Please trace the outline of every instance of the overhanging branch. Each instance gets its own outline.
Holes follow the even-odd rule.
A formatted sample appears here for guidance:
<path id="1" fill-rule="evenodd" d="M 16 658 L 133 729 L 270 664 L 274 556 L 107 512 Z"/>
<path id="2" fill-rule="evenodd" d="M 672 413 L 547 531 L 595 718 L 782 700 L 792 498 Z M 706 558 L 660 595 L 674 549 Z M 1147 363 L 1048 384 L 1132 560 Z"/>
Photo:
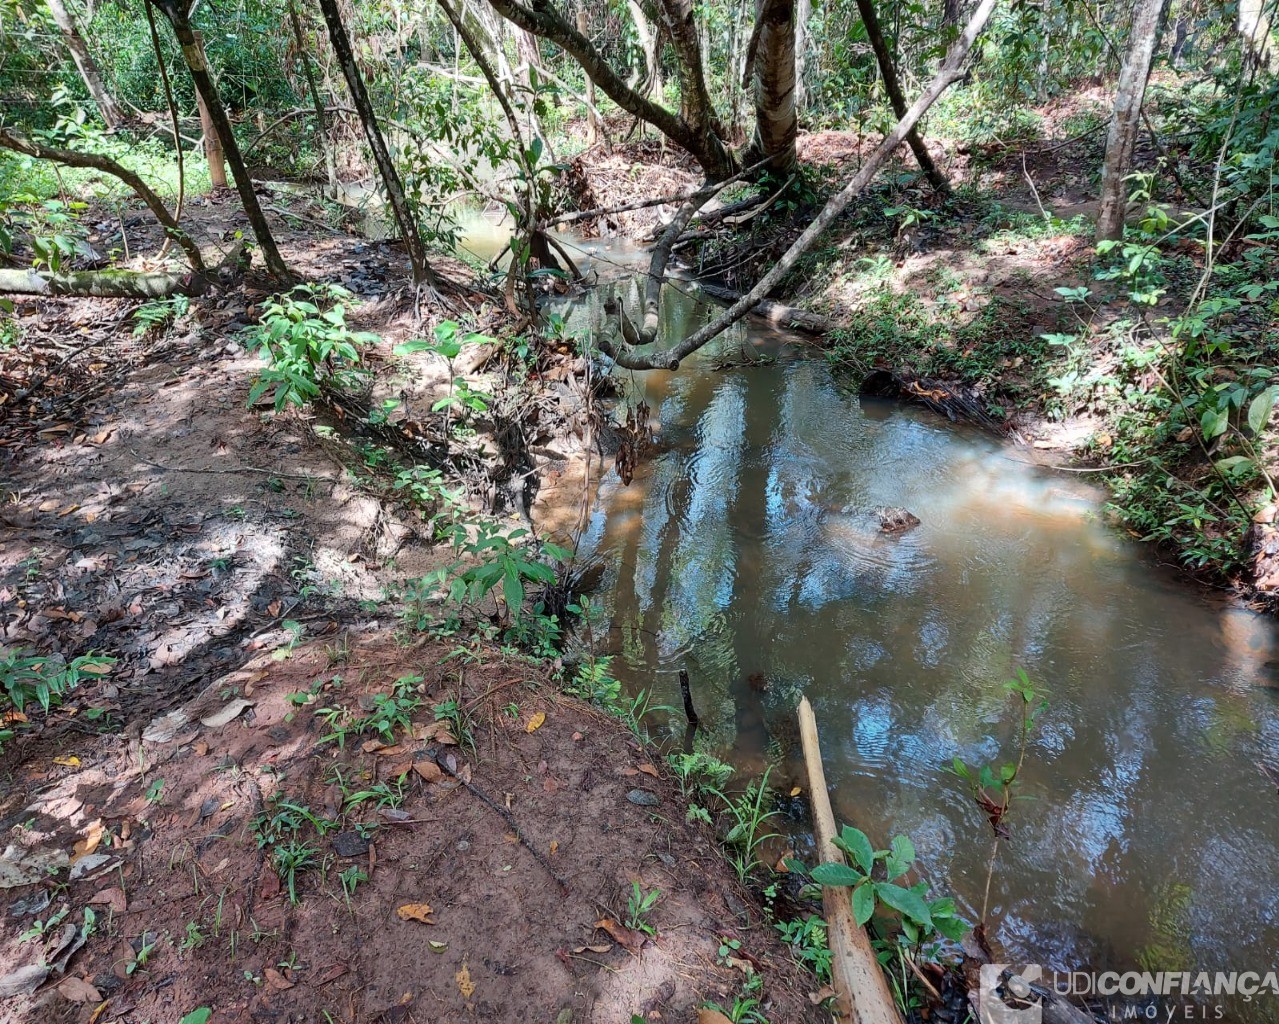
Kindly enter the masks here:
<path id="1" fill-rule="evenodd" d="M 770 271 L 720 317 L 672 347 L 643 352 L 631 344 L 616 344 L 607 335 L 600 338 L 600 348 L 621 366 L 632 369 L 676 369 L 682 360 L 705 345 L 749 313 L 791 269 L 856 196 L 864 190 L 921 117 L 951 85 L 962 77 L 962 67 L 973 44 L 992 14 L 997 0 L 982 0 L 964 31 L 955 42 L 933 81 L 871 155 L 864 166 L 844 188 L 832 198 Z"/>

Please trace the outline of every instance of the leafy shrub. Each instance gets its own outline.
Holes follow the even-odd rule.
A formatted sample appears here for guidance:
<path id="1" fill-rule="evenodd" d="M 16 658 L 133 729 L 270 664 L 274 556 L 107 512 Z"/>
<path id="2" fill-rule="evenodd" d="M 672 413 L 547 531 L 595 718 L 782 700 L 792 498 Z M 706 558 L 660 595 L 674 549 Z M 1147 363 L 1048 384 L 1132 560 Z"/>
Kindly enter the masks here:
<path id="1" fill-rule="evenodd" d="M 350 331 L 346 324 L 346 301 L 353 296 L 344 289 L 331 283 L 300 286 L 267 302 L 259 325 L 250 334 L 249 345 L 260 350 L 268 365 L 259 375 L 250 392 L 248 405 L 252 406 L 266 393 L 274 388 L 274 406 L 277 412 L 288 406 L 302 406 L 319 396 L 325 383 L 346 387 L 352 386 L 363 372 L 359 367 L 360 347 L 375 343 L 378 339 L 374 333 Z"/>

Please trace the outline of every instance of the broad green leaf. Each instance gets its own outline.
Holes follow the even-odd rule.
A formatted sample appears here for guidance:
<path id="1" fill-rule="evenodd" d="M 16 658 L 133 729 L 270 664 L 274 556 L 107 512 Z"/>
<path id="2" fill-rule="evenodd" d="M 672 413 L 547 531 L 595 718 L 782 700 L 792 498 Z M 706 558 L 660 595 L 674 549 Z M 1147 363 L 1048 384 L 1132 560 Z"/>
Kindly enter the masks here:
<path id="1" fill-rule="evenodd" d="M 864 926 L 872 917 L 874 909 L 874 892 L 872 883 L 866 883 L 855 888 L 852 895 L 852 905 L 855 919 L 858 924 Z"/>
<path id="2" fill-rule="evenodd" d="M 876 894 L 881 902 L 917 922 L 932 927 L 931 914 L 927 905 L 917 893 L 892 883 L 875 883 Z"/>
<path id="3" fill-rule="evenodd" d="M 1256 434 L 1260 433 L 1268 423 L 1275 403 L 1276 387 L 1269 387 L 1256 396 L 1249 405 L 1247 418 L 1250 429 Z"/>
<path id="4" fill-rule="evenodd" d="M 824 863 L 815 866 L 811 873 L 812 879 L 819 884 L 827 886 L 855 886 L 864 879 L 864 874 L 846 865 L 833 863 Z"/>
<path id="5" fill-rule="evenodd" d="M 836 845 L 849 854 L 855 865 L 861 868 L 863 874 L 869 874 L 874 862 L 874 853 L 872 845 L 867 836 L 858 829 L 845 825 L 836 841 Z"/>

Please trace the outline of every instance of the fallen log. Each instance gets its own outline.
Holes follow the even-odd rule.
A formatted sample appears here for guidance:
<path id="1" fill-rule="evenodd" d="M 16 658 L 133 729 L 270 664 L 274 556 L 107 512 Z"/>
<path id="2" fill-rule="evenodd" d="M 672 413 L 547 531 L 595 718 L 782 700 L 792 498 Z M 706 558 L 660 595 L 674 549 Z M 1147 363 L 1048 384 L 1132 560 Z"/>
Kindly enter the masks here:
<path id="1" fill-rule="evenodd" d="M 822 889 L 829 947 L 832 955 L 831 973 L 840 1017 L 854 1024 L 901 1024 L 901 1019 L 867 933 L 855 921 L 849 889 L 827 886 Z M 843 854 L 835 844 L 836 827 L 825 779 L 815 718 L 809 700 L 805 697 L 800 700 L 798 711 L 801 740 L 807 769 L 819 860 L 824 863 L 845 863 Z"/>
<path id="2" fill-rule="evenodd" d="M 42 296 L 86 296 L 111 298 L 154 299 L 177 294 L 196 296 L 208 292 L 211 282 L 206 274 L 109 270 L 54 273 L 45 271 L 0 269 L 0 293 Z"/>
<path id="3" fill-rule="evenodd" d="M 770 300 L 765 299 L 756 303 L 751 310 L 752 314 L 768 320 L 779 326 L 803 331 L 818 336 L 829 333 L 835 326 L 829 319 L 821 315 Z M 734 303 L 741 297 L 740 293 L 724 287 L 698 281 L 699 286 L 703 292 L 715 299 L 730 303 Z"/>
<path id="4" fill-rule="evenodd" d="M 1005 434 L 1006 428 L 988 413 L 980 396 L 971 388 L 934 378 L 919 376 L 907 371 L 896 372 L 880 368 L 871 372 L 861 384 L 860 395 L 892 398 L 919 403 L 945 416 L 951 421 L 966 420 L 996 433 Z"/>

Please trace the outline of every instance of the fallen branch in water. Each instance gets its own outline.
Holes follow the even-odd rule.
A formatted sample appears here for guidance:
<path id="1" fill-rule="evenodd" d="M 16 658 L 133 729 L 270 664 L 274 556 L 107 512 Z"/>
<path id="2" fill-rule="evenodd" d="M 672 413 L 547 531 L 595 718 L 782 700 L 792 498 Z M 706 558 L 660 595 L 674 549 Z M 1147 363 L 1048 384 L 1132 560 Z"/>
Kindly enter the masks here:
<path id="1" fill-rule="evenodd" d="M 800 330 L 813 335 L 823 335 L 829 333 L 835 326 L 829 319 L 821 315 L 770 300 L 764 299 L 755 304 L 750 313 L 783 327 Z M 731 303 L 741 298 L 741 294 L 733 290 L 719 286 L 698 282 L 700 289 L 713 298 Z"/>

